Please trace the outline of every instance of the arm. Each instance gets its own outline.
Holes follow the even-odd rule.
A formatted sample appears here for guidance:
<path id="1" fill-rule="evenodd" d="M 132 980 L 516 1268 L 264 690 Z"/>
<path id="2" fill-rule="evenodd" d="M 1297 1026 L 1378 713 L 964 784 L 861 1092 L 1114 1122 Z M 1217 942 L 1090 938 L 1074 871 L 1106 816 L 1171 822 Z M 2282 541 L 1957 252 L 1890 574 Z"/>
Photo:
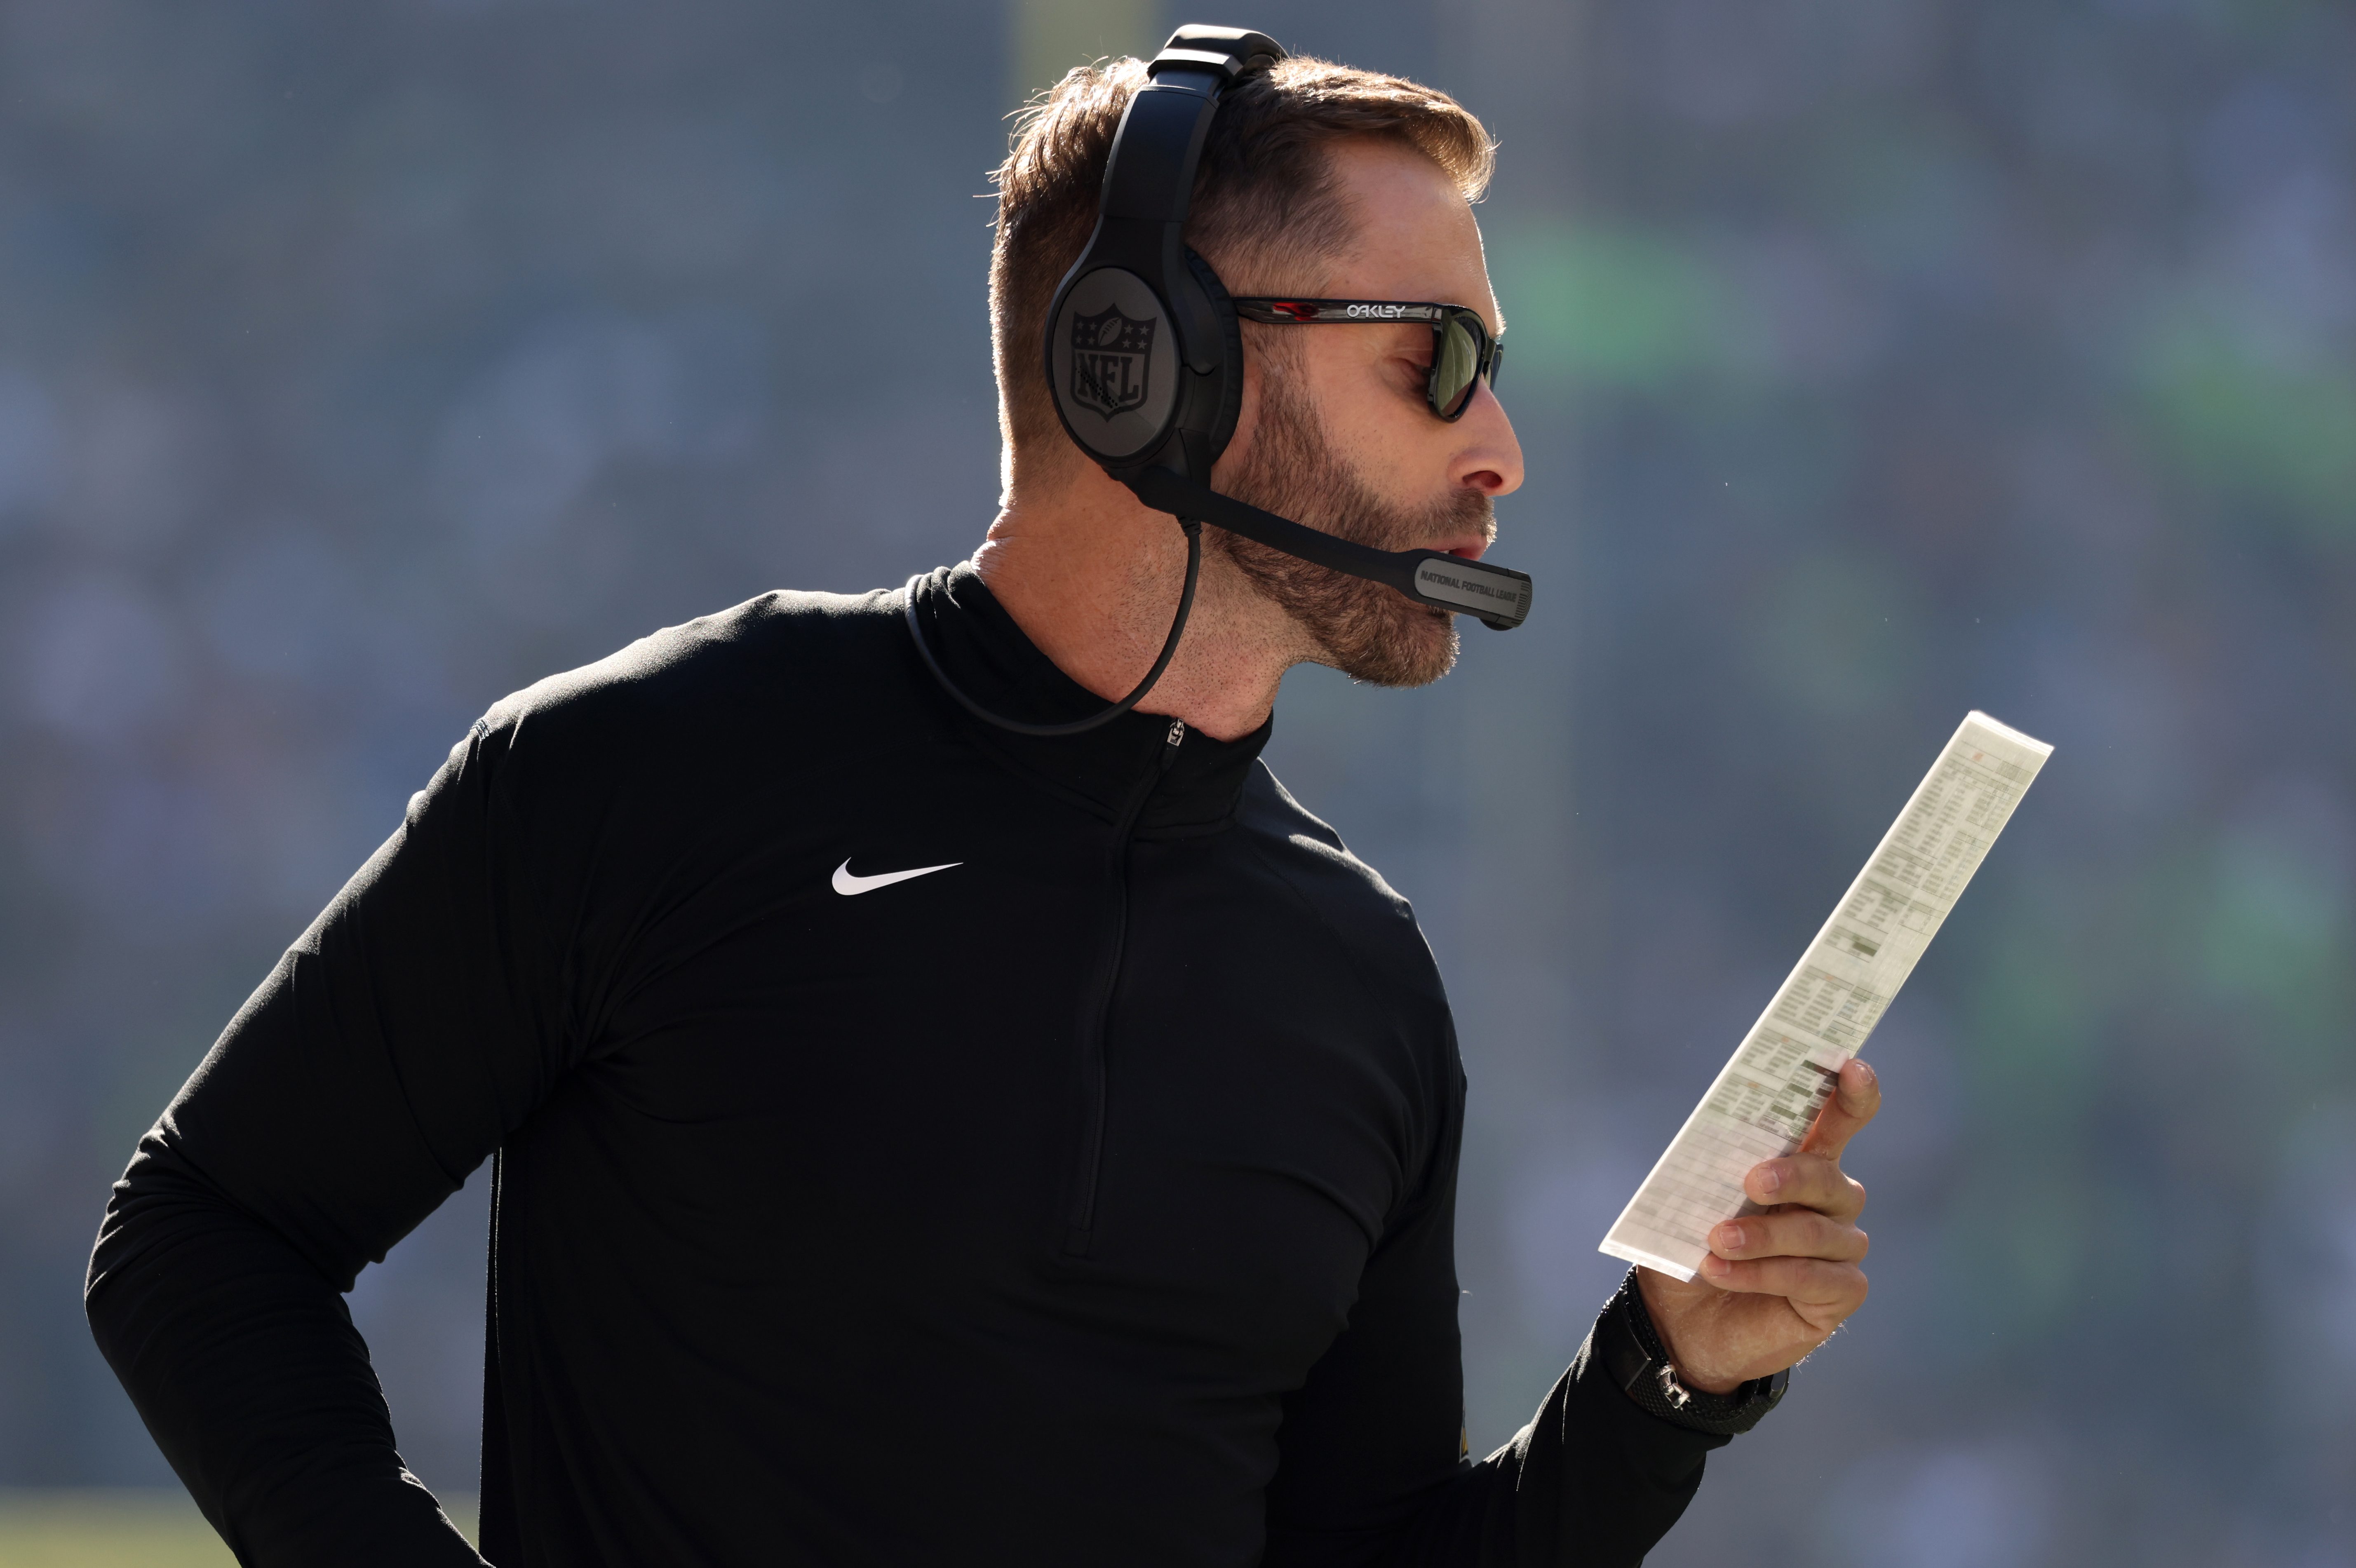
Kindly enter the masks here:
<path id="1" fill-rule="evenodd" d="M 1707 1454 L 1753 1424 L 1780 1399 L 1783 1372 L 1824 1341 L 1865 1299 L 1865 1235 L 1854 1224 L 1865 1194 L 1838 1167 L 1844 1146 L 1879 1111 L 1879 1084 L 1866 1064 L 1853 1061 L 1801 1151 L 1755 1168 L 1748 1185 L 1763 1211 L 1719 1227 L 1701 1275 L 1681 1283 L 1645 1268 L 1633 1271 L 1530 1424 L 1488 1458 L 1442 1470 L 1432 1462 L 1435 1432 L 1449 1424 L 1440 1391 L 1461 1391 L 1452 1248 L 1456 1134 L 1444 1147 L 1444 1178 L 1432 1198 L 1408 1211 L 1369 1264 L 1350 1325 L 1285 1410 L 1281 1467 L 1269 1499 L 1269 1568 L 1360 1563 L 1395 1568 L 1633 1568 L 1684 1512 L 1698 1487 Z"/>
<path id="2" fill-rule="evenodd" d="M 552 966 L 531 943 L 518 878 L 499 876 L 503 822 L 491 785 L 509 737 L 478 725 L 411 807 L 404 824 L 277 965 L 145 1137 L 112 1194 L 91 1264 L 85 1303 L 98 1342 L 198 1505 L 246 1564 L 480 1563 L 397 1455 L 385 1403 L 340 1294 L 450 1193 L 539 1100 L 562 1063 L 558 1025 L 542 1004 Z"/>
<path id="3" fill-rule="evenodd" d="M 1698 1485 L 1705 1456 L 1738 1428 L 1650 1414 L 1613 1381 L 1598 1344 L 1644 1309 L 1623 1290 L 1530 1424 L 1502 1449 L 1477 1463 L 1464 1457 L 1453 1224 L 1461 1099 L 1427 1191 L 1399 1215 L 1366 1266 L 1348 1326 L 1287 1403 L 1279 1434 L 1280 1466 L 1269 1491 L 1267 1568 L 1369 1563 L 1402 1568 L 1634 1565 L 1680 1516 Z"/>
<path id="4" fill-rule="evenodd" d="M 1398 1449 L 1430 1450 L 1436 1436 L 1462 1456 L 1461 1402 L 1440 1421 L 1438 1409 L 1403 1409 L 1401 1381 L 1385 1380 L 1363 1339 L 1359 1316 L 1301 1394 L 1289 1403 L 1280 1435 L 1285 1458 L 1270 1497 L 1268 1568 L 1360 1564 L 1408 1568 L 1633 1568 L 1680 1517 L 1699 1486 L 1706 1456 L 1772 1407 L 1772 1397 L 1731 1397 L 1701 1411 L 1649 1413 L 1622 1384 L 1603 1348 L 1609 1337 L 1650 1334 L 1640 1298 L 1623 1287 L 1528 1424 L 1487 1458 L 1436 1468 L 1425 1457 L 1423 1484 L 1379 1498 L 1374 1482 L 1400 1474 Z M 1438 1360 L 1418 1369 L 1390 1368 L 1410 1388 L 1433 1379 Z M 1344 1450 L 1304 1465 L 1309 1452 L 1344 1434 Z M 1444 1365 L 1451 1375 L 1458 1368 L 1452 1342 Z"/>

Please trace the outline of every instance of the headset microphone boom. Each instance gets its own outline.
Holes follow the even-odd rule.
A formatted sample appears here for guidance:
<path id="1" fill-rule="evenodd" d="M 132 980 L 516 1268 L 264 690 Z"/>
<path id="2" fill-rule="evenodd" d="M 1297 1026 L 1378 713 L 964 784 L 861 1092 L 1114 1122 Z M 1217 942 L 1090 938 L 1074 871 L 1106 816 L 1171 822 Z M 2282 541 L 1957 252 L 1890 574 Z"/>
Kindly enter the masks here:
<path id="1" fill-rule="evenodd" d="M 1018 733 L 1061 736 L 1094 729 L 1130 710 L 1156 684 L 1174 654 L 1190 613 L 1200 569 L 1200 527 L 1206 522 L 1313 564 L 1382 583 L 1421 603 L 1475 615 L 1494 630 L 1517 627 L 1529 613 L 1532 579 L 1512 570 L 1430 549 L 1387 551 L 1342 539 L 1212 491 L 1211 469 L 1233 433 L 1241 398 L 1244 363 L 1237 307 L 1211 267 L 1183 244 L 1182 232 L 1207 132 L 1226 91 L 1286 57 L 1281 46 L 1257 31 L 1193 25 L 1180 27 L 1147 69 L 1149 80 L 1130 101 L 1108 156 L 1095 232 L 1060 284 L 1047 313 L 1044 343 L 1046 374 L 1059 418 L 1073 442 L 1149 507 L 1177 517 L 1189 544 L 1184 584 L 1171 629 L 1155 664 L 1137 688 L 1102 712 L 1071 723 L 1042 725 L 1012 720 L 983 709 L 950 681 L 922 635 L 912 579 L 905 614 L 922 660 L 949 695 L 976 717 Z"/>

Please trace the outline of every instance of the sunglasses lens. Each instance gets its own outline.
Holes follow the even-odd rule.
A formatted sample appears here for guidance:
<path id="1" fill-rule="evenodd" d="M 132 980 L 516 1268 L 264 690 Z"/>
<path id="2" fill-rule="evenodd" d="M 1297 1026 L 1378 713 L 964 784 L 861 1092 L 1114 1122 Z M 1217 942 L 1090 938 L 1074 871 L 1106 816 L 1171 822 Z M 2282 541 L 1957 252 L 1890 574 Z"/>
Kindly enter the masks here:
<path id="1" fill-rule="evenodd" d="M 1469 400 L 1480 366 L 1482 344 L 1478 323 L 1453 314 L 1439 329 L 1430 383 L 1430 397 L 1434 411 L 1444 419 L 1453 420 L 1461 414 Z"/>

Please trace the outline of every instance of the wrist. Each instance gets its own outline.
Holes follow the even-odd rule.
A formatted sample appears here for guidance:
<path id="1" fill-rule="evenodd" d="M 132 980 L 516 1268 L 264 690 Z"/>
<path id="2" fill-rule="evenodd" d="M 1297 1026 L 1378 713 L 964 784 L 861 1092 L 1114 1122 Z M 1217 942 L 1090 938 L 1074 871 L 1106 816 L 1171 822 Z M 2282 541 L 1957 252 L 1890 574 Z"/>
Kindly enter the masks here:
<path id="1" fill-rule="evenodd" d="M 1715 1435 L 1732 1435 L 1747 1431 L 1779 1403 L 1788 1384 L 1789 1370 L 1740 1383 L 1722 1393 L 1692 1388 L 1683 1382 L 1644 1302 L 1636 1270 L 1632 1268 L 1598 1321 L 1590 1339 L 1601 1367 L 1630 1399 L 1647 1413 L 1678 1425 Z"/>
<path id="2" fill-rule="evenodd" d="M 1745 1380 L 1740 1377 L 1711 1377 L 1697 1369 L 1685 1339 L 1695 1328 L 1691 1319 L 1704 1314 L 1715 1291 L 1698 1291 L 1651 1268 L 1638 1267 L 1631 1269 L 1622 1285 L 1634 1298 L 1643 1317 L 1640 1338 L 1673 1370 L 1679 1383 L 1690 1392 L 1730 1395 Z"/>

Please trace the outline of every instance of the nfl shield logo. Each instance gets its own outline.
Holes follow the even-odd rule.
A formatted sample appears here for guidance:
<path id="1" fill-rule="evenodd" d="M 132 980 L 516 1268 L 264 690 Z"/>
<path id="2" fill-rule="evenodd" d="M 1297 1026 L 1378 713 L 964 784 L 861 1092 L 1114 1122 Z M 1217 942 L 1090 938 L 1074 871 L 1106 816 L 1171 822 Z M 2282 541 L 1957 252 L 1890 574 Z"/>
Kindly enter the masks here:
<path id="1" fill-rule="evenodd" d="M 1072 329 L 1070 383 L 1072 401 L 1098 411 L 1105 419 L 1141 407 L 1146 399 L 1151 354 L 1156 321 L 1128 318 L 1115 306 L 1098 315 L 1075 318 Z"/>

